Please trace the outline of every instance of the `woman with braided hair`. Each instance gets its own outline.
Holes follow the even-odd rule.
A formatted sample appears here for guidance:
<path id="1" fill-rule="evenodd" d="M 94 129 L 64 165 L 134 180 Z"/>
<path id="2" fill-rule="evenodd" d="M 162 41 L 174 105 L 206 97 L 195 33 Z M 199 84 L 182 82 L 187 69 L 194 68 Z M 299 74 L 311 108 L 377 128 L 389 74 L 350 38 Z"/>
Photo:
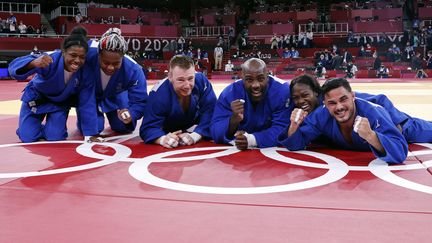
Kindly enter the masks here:
<path id="1" fill-rule="evenodd" d="M 87 76 L 94 76 L 91 68 L 83 67 L 88 49 L 88 45 L 86 35 L 87 33 L 85 29 L 78 27 L 73 30 L 63 41 L 61 50 L 32 54 L 15 59 L 9 66 L 9 72 L 15 79 L 22 80 L 34 74 L 33 78 L 27 85 L 24 90 L 21 98 L 22 102 L 19 118 L 19 126 L 16 132 L 21 141 L 26 142 L 33 142 L 42 139 L 49 141 L 64 140 L 67 136 L 67 131 L 66 122 L 71 105 L 76 106 L 79 110 L 78 115 L 82 118 L 80 124 L 81 129 L 86 141 L 99 141 L 95 111 L 96 107 L 95 94 L 95 87 L 94 82 Z"/>
<path id="2" fill-rule="evenodd" d="M 131 132 L 135 129 L 137 120 L 142 118 L 147 98 L 147 93 L 146 80 L 141 66 L 131 58 L 125 54 L 128 49 L 128 44 L 122 36 L 119 28 L 111 28 L 101 36 L 100 41 L 91 41 L 89 51 L 86 61 L 86 65 L 94 68 L 94 77 L 90 77 L 95 83 L 97 108 L 98 126 L 98 131 L 101 132 L 104 128 L 105 114 L 113 131 L 121 133 Z"/>

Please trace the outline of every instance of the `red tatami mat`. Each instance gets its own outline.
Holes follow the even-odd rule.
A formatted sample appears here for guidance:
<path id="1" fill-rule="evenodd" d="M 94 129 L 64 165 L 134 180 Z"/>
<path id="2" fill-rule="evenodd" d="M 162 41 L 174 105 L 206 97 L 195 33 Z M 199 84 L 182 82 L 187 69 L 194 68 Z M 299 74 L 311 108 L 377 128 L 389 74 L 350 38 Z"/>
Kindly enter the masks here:
<path id="1" fill-rule="evenodd" d="M 408 160 L 402 165 L 392 166 L 376 161 L 371 153 L 350 151 L 319 147 L 314 147 L 307 151 L 289 152 L 282 148 L 273 148 L 240 152 L 231 147 L 204 141 L 195 146 L 169 150 L 156 145 L 145 145 L 136 134 L 109 137 L 107 143 L 99 145 L 81 144 L 82 137 L 76 132 L 74 116 L 69 120 L 70 136 L 67 141 L 30 144 L 20 144 L 15 134 L 17 115 L 0 115 L 0 218 L 0 242 L 226 242 L 430 242 L 432 233 L 427 226 L 432 223 L 432 175 L 430 169 L 432 154 L 432 144 L 411 144 Z"/>

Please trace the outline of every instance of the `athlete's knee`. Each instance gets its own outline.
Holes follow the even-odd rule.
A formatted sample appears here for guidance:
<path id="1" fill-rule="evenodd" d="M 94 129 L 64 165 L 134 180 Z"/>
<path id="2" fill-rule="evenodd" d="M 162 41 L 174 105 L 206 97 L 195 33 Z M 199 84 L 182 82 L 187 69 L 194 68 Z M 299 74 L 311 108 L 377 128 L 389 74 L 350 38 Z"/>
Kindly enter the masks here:
<path id="1" fill-rule="evenodd" d="M 21 141 L 24 143 L 36 142 L 37 141 L 42 137 L 42 133 L 39 129 L 39 131 L 29 130 L 25 131 L 22 129 L 17 129 L 16 133 Z"/>
<path id="2" fill-rule="evenodd" d="M 60 130 L 53 131 L 49 131 L 45 130 L 44 133 L 44 138 L 48 141 L 54 141 L 65 140 L 67 137 L 67 131 L 62 129 L 58 129 Z"/>

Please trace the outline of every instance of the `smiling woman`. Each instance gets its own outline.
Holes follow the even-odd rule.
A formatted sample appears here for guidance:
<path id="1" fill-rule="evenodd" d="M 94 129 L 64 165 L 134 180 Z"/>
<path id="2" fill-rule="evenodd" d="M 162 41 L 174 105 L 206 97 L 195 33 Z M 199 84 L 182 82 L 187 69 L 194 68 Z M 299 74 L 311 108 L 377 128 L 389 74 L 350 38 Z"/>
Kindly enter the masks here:
<path id="1" fill-rule="evenodd" d="M 96 107 L 93 81 L 84 77 L 93 71 L 89 68 L 85 69 L 83 67 L 88 47 L 85 29 L 79 27 L 74 29 L 70 35 L 64 39 L 61 51 L 56 51 L 39 54 L 32 54 L 15 59 L 9 66 L 9 71 L 12 77 L 21 80 L 35 74 L 24 90 L 22 97 L 21 96 L 22 103 L 20 111 L 19 126 L 16 133 L 23 142 L 33 142 L 42 139 L 51 141 L 56 140 L 64 140 L 67 136 L 66 122 L 71 105 L 79 107 L 85 118 L 82 122 L 83 132 L 84 136 L 92 136 L 97 134 L 96 117 L 93 117 Z"/>

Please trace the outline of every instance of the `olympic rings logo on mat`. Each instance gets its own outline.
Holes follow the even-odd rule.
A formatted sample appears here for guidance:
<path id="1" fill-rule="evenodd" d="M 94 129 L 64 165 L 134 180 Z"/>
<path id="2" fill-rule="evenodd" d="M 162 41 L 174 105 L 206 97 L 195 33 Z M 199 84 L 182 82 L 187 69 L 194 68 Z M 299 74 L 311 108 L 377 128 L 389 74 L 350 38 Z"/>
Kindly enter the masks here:
<path id="1" fill-rule="evenodd" d="M 329 184 L 339 180 L 346 176 L 351 171 L 360 171 L 369 172 L 381 179 L 392 184 L 409 189 L 429 194 L 432 194 L 432 187 L 414 182 L 398 176 L 392 171 L 397 171 L 425 169 L 432 167 L 432 160 L 424 161 L 420 163 L 405 165 L 396 165 L 390 166 L 382 160 L 376 159 L 372 161 L 366 166 L 349 166 L 343 161 L 331 155 L 310 151 L 291 151 L 291 153 L 298 153 L 318 158 L 327 163 L 325 164 L 299 160 L 284 156 L 278 151 L 287 151 L 286 149 L 273 147 L 259 150 L 264 156 L 276 161 L 308 168 L 313 168 L 327 170 L 324 174 L 318 177 L 304 181 L 281 185 L 256 187 L 216 187 L 193 185 L 170 181 L 154 176 L 149 170 L 150 163 L 182 162 L 186 161 L 201 160 L 231 155 L 240 152 L 234 146 L 223 146 L 192 148 L 173 150 L 152 155 L 141 158 L 129 158 L 132 153 L 130 148 L 124 145 L 117 143 L 106 142 L 98 145 L 109 147 L 115 151 L 115 155 L 108 155 L 96 153 L 92 148 L 95 144 L 78 141 L 65 140 L 67 141 L 47 142 L 6 144 L 0 145 L 0 148 L 15 147 L 24 145 L 29 146 L 37 144 L 68 143 L 79 144 L 76 149 L 77 153 L 83 156 L 100 160 L 88 164 L 63 168 L 30 172 L 4 173 L 0 173 L 0 178 L 15 178 L 40 176 L 74 172 L 97 168 L 119 162 L 131 162 L 129 169 L 129 174 L 136 179 L 144 183 L 163 188 L 189 192 L 215 194 L 257 194 L 294 191 L 317 187 Z M 432 154 L 432 144 L 418 144 L 429 149 L 410 152 L 408 156 L 415 156 L 428 155 Z M 176 158 L 172 156 L 193 152 L 200 152 L 203 151 L 218 151 L 213 153 Z"/>

